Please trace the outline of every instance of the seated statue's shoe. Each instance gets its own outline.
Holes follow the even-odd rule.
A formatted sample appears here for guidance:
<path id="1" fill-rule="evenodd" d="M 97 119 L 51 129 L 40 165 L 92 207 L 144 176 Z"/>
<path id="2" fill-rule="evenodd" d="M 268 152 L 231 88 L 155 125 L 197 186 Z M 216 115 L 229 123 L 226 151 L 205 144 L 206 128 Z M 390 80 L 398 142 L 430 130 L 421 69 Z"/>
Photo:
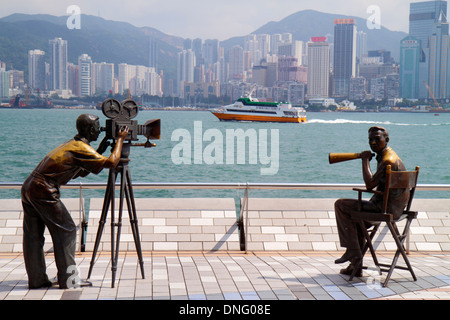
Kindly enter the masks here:
<path id="1" fill-rule="evenodd" d="M 362 256 L 360 250 L 356 249 L 347 249 L 343 256 L 340 258 L 335 260 L 335 264 L 339 264 L 344 263 L 348 261 L 351 261 L 355 259 L 362 259 Z"/>

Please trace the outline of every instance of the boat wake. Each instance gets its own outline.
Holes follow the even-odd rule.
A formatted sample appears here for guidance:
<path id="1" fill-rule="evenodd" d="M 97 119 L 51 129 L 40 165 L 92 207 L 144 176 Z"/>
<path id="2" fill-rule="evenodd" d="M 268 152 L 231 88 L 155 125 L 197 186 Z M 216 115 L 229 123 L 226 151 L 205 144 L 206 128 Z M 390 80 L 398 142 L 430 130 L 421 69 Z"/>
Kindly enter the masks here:
<path id="1" fill-rule="evenodd" d="M 450 123 L 443 123 L 423 124 L 417 124 L 399 123 L 387 121 L 373 121 L 357 120 L 339 119 L 331 120 L 315 119 L 311 119 L 306 122 L 308 124 L 359 124 L 380 125 L 403 126 L 431 126 L 450 125 Z"/>

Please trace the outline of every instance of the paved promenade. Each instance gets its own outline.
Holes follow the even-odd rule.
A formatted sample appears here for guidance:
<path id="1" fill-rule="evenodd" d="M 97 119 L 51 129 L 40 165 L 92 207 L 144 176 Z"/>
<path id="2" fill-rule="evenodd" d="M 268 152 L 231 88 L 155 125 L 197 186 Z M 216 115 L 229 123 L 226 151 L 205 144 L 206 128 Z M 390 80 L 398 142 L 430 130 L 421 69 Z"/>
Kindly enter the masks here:
<path id="1" fill-rule="evenodd" d="M 119 259 L 115 286 L 111 287 L 110 253 L 103 252 L 98 255 L 91 277 L 92 287 L 75 288 L 63 290 L 56 288 L 28 290 L 27 285 L 27 278 L 21 253 L 12 254 L 0 254 L 0 300 L 194 300 L 261 300 L 267 303 L 274 300 L 399 300 L 421 299 L 430 300 L 450 299 L 450 253 L 411 253 L 410 259 L 418 279 L 414 282 L 407 271 L 395 270 L 387 288 L 380 286 L 386 274 L 379 276 L 375 270 L 365 270 L 362 277 L 356 278 L 350 282 L 348 276 L 340 275 L 338 270 L 343 266 L 334 264 L 334 261 L 342 252 L 244 252 L 235 252 L 143 252 L 145 279 L 141 278 L 141 273 L 135 252 L 121 252 Z M 80 253 L 76 257 L 81 279 L 86 277 L 91 259 L 91 253 Z M 47 254 L 47 261 L 49 278 L 56 276 L 56 268 L 52 254 Z M 381 261 L 386 260 L 389 254 L 381 254 Z M 370 264 L 370 259 L 366 258 L 366 263 Z"/>
<path id="2" fill-rule="evenodd" d="M 407 245 L 410 250 L 410 260 L 418 280 L 413 281 L 408 271 L 395 270 L 387 288 L 380 287 L 386 274 L 380 276 L 373 266 L 364 271 L 363 276 L 348 282 L 348 276 L 340 275 L 338 271 L 346 265 L 334 265 L 334 260 L 343 254 L 338 240 L 333 207 L 334 199 L 249 199 L 249 210 L 245 217 L 247 244 L 247 252 L 240 250 L 235 199 L 137 199 L 140 235 L 144 259 L 145 278 L 142 279 L 133 239 L 128 224 L 128 214 L 124 216 L 117 273 L 114 287 L 112 289 L 110 257 L 110 227 L 105 229 L 91 278 L 92 287 L 61 290 L 56 288 L 28 290 L 22 251 L 22 209 L 19 200 L 0 200 L 0 300 L 20 301 L 26 300 L 156 300 L 166 303 L 172 301 L 195 304 L 199 301 L 227 301 L 247 303 L 257 301 L 263 304 L 295 300 L 409 300 L 416 299 L 435 300 L 450 299 L 450 199 L 419 199 L 413 203 L 420 216 L 413 223 Z M 102 199 L 91 199 L 85 205 L 89 221 L 84 252 L 77 248 L 76 262 L 82 279 L 86 278 L 91 260 L 92 250 L 99 221 Z M 392 256 L 392 239 L 382 232 L 375 242 L 380 262 L 390 263 Z M 47 231 L 45 249 L 49 277 L 57 277 L 50 236 Z M 80 199 L 63 199 L 76 223 L 80 227 Z M 365 265 L 373 265 L 370 255 L 366 255 Z M 400 256 L 398 265 L 405 265 Z"/>

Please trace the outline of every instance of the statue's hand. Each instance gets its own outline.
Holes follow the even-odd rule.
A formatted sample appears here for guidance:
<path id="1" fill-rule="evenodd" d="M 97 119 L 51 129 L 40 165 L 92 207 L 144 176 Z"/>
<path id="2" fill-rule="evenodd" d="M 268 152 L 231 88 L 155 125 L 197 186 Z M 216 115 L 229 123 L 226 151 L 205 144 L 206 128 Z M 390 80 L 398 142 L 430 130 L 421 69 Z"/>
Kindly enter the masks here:
<path id="1" fill-rule="evenodd" d="M 122 127 L 119 131 L 118 136 L 119 139 L 125 139 L 128 135 L 129 130 L 128 126 L 124 126 L 126 127 Z"/>
<path id="2" fill-rule="evenodd" d="M 364 151 L 362 152 L 361 153 L 361 159 L 364 160 L 368 160 L 370 161 L 372 159 L 373 155 L 371 151 Z"/>

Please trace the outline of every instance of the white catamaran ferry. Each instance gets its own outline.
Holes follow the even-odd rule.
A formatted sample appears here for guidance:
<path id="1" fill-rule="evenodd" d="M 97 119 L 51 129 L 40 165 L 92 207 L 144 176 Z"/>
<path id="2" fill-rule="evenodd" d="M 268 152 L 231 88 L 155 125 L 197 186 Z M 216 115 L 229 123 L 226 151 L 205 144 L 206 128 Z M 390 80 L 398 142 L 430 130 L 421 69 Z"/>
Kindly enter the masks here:
<path id="1" fill-rule="evenodd" d="M 234 103 L 211 111 L 216 117 L 222 121 L 248 121 L 271 122 L 286 122 L 297 123 L 306 122 L 306 113 L 303 108 L 293 107 L 290 103 L 276 102 L 261 102 L 249 95 L 248 97 L 241 97 Z"/>

